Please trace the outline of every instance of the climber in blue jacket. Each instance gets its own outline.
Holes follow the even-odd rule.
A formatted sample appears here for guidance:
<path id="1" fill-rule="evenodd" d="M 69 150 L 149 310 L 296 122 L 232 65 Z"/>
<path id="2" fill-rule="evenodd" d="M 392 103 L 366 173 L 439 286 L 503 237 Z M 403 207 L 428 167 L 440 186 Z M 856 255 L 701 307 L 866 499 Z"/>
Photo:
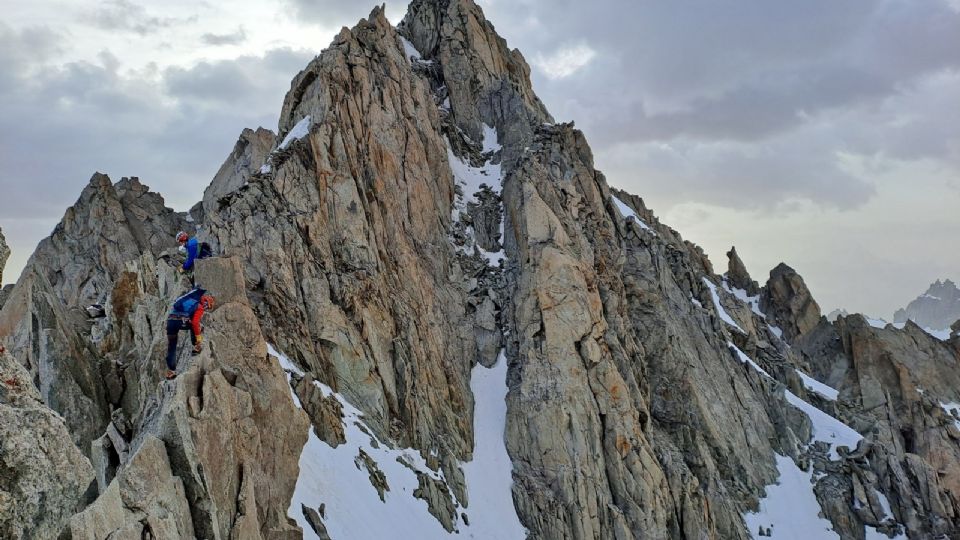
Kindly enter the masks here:
<path id="1" fill-rule="evenodd" d="M 199 243 L 196 237 L 191 238 L 184 232 L 182 231 L 178 233 L 176 238 L 178 243 L 185 248 L 187 256 L 180 270 L 183 273 L 187 273 L 192 271 L 196 259 L 199 258 Z"/>

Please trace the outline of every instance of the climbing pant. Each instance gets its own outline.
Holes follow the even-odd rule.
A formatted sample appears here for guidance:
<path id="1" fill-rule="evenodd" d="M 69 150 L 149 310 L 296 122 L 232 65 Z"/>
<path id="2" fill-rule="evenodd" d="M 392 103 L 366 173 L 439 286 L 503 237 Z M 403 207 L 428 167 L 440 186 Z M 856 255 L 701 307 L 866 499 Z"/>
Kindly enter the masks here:
<path id="1" fill-rule="evenodd" d="M 197 340 L 192 328 L 189 317 L 177 315 L 172 315 L 168 318 L 166 329 L 168 344 L 166 359 L 167 368 L 175 372 L 176 364 L 177 348 L 179 333 L 182 330 L 189 330 L 191 335 L 191 342 L 196 345 Z"/>

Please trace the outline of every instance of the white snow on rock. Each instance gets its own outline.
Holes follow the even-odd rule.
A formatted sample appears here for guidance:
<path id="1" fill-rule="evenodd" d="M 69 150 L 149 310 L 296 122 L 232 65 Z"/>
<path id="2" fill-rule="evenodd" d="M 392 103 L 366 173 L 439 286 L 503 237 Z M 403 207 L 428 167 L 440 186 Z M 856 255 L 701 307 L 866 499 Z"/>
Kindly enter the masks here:
<path id="1" fill-rule="evenodd" d="M 745 290 L 730 285 L 725 276 L 722 282 L 722 284 L 725 290 L 742 302 L 750 306 L 753 312 L 766 320 L 766 315 L 760 309 L 760 295 L 749 296 Z"/>
<path id="2" fill-rule="evenodd" d="M 271 167 L 269 163 L 265 163 L 260 167 L 259 172 L 262 174 L 269 174 L 271 171 Z"/>
<path id="3" fill-rule="evenodd" d="M 311 123 L 311 116 L 307 115 L 296 124 L 287 134 L 276 150 L 282 150 L 286 148 L 295 140 L 301 139 L 309 134 Z"/>
<path id="4" fill-rule="evenodd" d="M 634 210 L 621 200 L 615 196 L 611 195 L 611 197 L 623 219 L 633 219 L 641 228 L 650 232 L 655 236 L 658 234 L 642 220 L 638 216 Z"/>
<path id="5" fill-rule="evenodd" d="M 892 510 L 888 500 L 884 494 L 874 488 L 874 492 L 877 497 L 880 504 L 884 512 L 884 516 L 879 516 L 881 520 L 887 517 L 893 517 Z"/>
<path id="6" fill-rule="evenodd" d="M 907 540 L 907 536 L 903 533 L 898 534 L 892 538 L 886 535 L 869 526 L 865 526 L 865 540 Z M 879 517 L 881 521 L 885 521 L 887 519 L 895 519 L 888 500 L 884 494 L 874 488 L 874 493 L 877 497 L 885 515 Z"/>
<path id="7" fill-rule="evenodd" d="M 731 285 L 730 286 L 725 273 L 722 279 L 722 287 L 737 299 L 750 307 L 753 313 L 761 317 L 762 319 L 767 320 L 767 316 L 760 308 L 760 295 L 749 296 L 745 290 Z M 778 339 L 783 341 L 783 331 L 778 327 L 768 323 L 766 328 Z M 789 344 L 783 343 L 789 348 Z"/>
<path id="8" fill-rule="evenodd" d="M 409 40 L 408 40 L 402 36 L 400 38 L 403 45 L 406 58 L 411 62 L 419 62 L 427 64 L 433 63 L 431 60 L 424 60 L 421 54 Z"/>
<path id="9" fill-rule="evenodd" d="M 720 318 L 725 322 L 736 329 L 741 333 L 746 334 L 746 333 L 730 316 L 723 307 L 720 301 L 719 295 L 717 291 L 716 285 L 704 276 L 702 279 L 705 285 L 709 288 L 713 302 Z"/>
<path id="10" fill-rule="evenodd" d="M 880 329 L 883 329 L 890 325 L 899 330 L 903 330 L 906 326 L 906 323 L 889 323 L 882 319 L 871 318 L 864 316 L 870 326 Z M 941 341 L 949 341 L 952 332 L 949 328 L 945 329 L 933 329 L 926 327 L 921 327 L 923 331 Z"/>
<path id="11" fill-rule="evenodd" d="M 960 403 L 950 402 L 945 403 L 940 401 L 940 405 L 947 414 L 953 419 L 955 424 L 958 429 L 960 429 L 960 419 L 953 415 L 955 412 L 960 414 Z"/>
<path id="12" fill-rule="evenodd" d="M 413 496 L 420 483 L 411 467 L 437 480 L 446 481 L 442 472 L 431 471 L 418 451 L 408 448 L 396 448 L 376 438 L 363 419 L 363 414 L 343 397 L 319 382 L 313 382 L 327 397 L 332 396 L 341 404 L 344 416 L 343 423 L 347 442 L 333 448 L 318 438 L 311 427 L 299 460 L 300 472 L 287 514 L 303 529 L 306 540 L 318 538 L 304 516 L 301 504 L 316 509 L 324 503 L 326 516 L 323 521 L 331 538 L 413 538 L 426 540 L 458 538 L 523 539 L 527 533 L 520 523 L 512 502 L 512 464 L 506 451 L 503 435 L 506 418 L 506 362 L 502 352 L 497 364 L 490 370 L 477 366 L 472 373 L 471 386 L 476 400 L 474 460 L 463 465 L 468 493 L 469 508 L 456 507 L 458 533 L 448 533 L 429 512 L 426 502 Z M 369 473 L 357 457 L 361 450 L 371 457 L 385 476 L 389 488 L 382 501 L 369 479 Z M 277 357 L 282 368 L 289 372 L 304 374 L 286 357 L 269 344 L 267 352 Z M 302 404 L 291 388 L 291 398 L 300 409 Z M 467 514 L 470 526 L 459 520 L 461 513 Z"/>
<path id="13" fill-rule="evenodd" d="M 787 389 L 784 395 L 790 404 L 804 412 L 810 418 L 812 425 L 812 436 L 814 440 L 830 444 L 830 459 L 835 460 L 841 459 L 836 447 L 845 446 L 851 450 L 855 449 L 862 439 L 861 435 L 848 426 L 798 397 Z"/>
<path id="14" fill-rule="evenodd" d="M 447 148 L 449 162 L 456 183 L 461 189 L 463 194 L 462 198 L 458 196 L 454 206 L 454 219 L 459 220 L 460 213 L 464 211 L 468 203 L 479 203 L 475 195 L 480 189 L 482 184 L 486 184 L 495 192 L 500 193 L 502 189 L 501 163 L 494 163 L 490 160 L 480 167 L 473 167 L 467 162 L 455 155 L 452 149 L 448 143 Z M 501 150 L 495 129 L 484 124 L 483 153 Z"/>
<path id="15" fill-rule="evenodd" d="M 812 377 L 804 373 L 798 369 L 796 372 L 801 378 L 805 387 L 809 390 L 815 392 L 832 401 L 837 401 L 839 393 L 836 389 L 818 381 Z"/>
<path id="16" fill-rule="evenodd" d="M 732 342 L 728 341 L 728 347 L 736 353 L 741 362 L 748 364 L 754 369 L 766 377 L 773 379 L 773 377 Z"/>
<path id="17" fill-rule="evenodd" d="M 949 340 L 952 332 L 950 329 L 935 330 L 927 328 L 922 328 L 925 332 L 942 341 L 946 341 Z"/>
<path id="18" fill-rule="evenodd" d="M 502 350 L 494 367 L 488 369 L 479 364 L 473 368 L 471 375 L 471 389 L 475 398 L 474 423 L 475 444 L 473 461 L 464 464 L 463 468 L 467 482 L 469 506 L 466 510 L 470 524 L 461 527 L 461 534 L 467 538 L 486 539 L 522 539 L 527 537 L 527 532 L 520 522 L 513 504 L 512 491 L 512 463 L 507 452 L 504 439 L 507 408 L 507 361 Z"/>
<path id="19" fill-rule="evenodd" d="M 867 323 L 872 327 L 880 329 L 884 329 L 889 324 L 885 320 L 868 317 L 865 316 Z"/>
<path id="20" fill-rule="evenodd" d="M 840 536 L 833 530 L 830 521 L 820 516 L 821 507 L 813 491 L 812 472 L 804 472 L 788 457 L 776 455 L 777 468 L 780 473 L 778 483 L 766 487 L 767 497 L 759 500 L 759 512 L 746 512 L 743 517 L 749 532 L 754 539 L 795 540 L 839 540 Z M 770 530 L 770 536 L 759 536 L 760 527 Z"/>
<path id="21" fill-rule="evenodd" d="M 479 204 L 476 194 L 481 190 L 481 186 L 485 184 L 494 192 L 498 194 L 502 193 L 502 168 L 500 163 L 493 163 L 493 157 L 479 167 L 475 167 L 455 154 L 448 142 L 447 147 L 448 159 L 455 182 L 460 188 L 462 195 L 456 195 L 451 216 L 453 221 L 460 221 L 461 214 L 465 213 L 468 203 Z M 499 143 L 496 128 L 483 124 L 483 131 L 482 152 L 486 154 L 499 152 L 502 147 Z M 497 252 L 488 252 L 473 243 L 462 250 L 468 255 L 474 255 L 474 248 L 488 261 L 488 265 L 496 267 L 506 257 L 503 249 Z M 503 242 L 503 222 L 501 219 L 500 228 L 500 237 Z M 469 227 L 468 232 L 472 238 L 473 228 Z"/>
<path id="22" fill-rule="evenodd" d="M 812 440 L 826 443 L 830 445 L 829 458 L 835 461 L 841 459 L 836 447 L 845 446 L 851 450 L 855 449 L 863 437 L 853 429 L 793 394 L 790 390 L 784 389 L 785 397 L 788 403 L 805 413 L 811 420 Z M 734 344 L 728 341 L 728 347 L 736 353 L 741 361 L 748 364 L 766 377 L 773 379 L 774 378 Z"/>

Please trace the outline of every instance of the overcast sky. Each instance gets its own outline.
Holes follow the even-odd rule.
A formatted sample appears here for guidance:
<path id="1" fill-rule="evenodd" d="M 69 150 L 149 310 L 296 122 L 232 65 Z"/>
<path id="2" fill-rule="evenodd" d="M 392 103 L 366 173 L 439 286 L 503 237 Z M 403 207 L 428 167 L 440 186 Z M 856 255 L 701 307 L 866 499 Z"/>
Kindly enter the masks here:
<path id="1" fill-rule="evenodd" d="M 612 184 L 641 195 L 663 220 L 706 249 L 720 273 L 726 268 L 725 251 L 735 244 L 758 282 L 781 260 L 802 273 L 825 312 L 837 307 L 888 317 L 938 278 L 960 279 L 960 0 L 808 0 L 802 3 L 761 0 L 593 0 L 480 0 L 498 31 L 532 63 L 534 87 L 558 121 L 575 120 L 593 146 L 596 162 Z M 293 76 L 346 25 L 351 26 L 373 6 L 354 0 L 264 0 L 256 2 L 213 0 L 36 0 L 5 4 L 0 35 L 0 225 L 14 251 L 4 279 L 13 280 L 39 240 L 50 232 L 95 170 L 119 177 L 137 175 L 180 211 L 195 203 L 245 126 L 275 129 L 283 97 Z M 387 4 L 389 18 L 401 20 L 406 2 Z"/>

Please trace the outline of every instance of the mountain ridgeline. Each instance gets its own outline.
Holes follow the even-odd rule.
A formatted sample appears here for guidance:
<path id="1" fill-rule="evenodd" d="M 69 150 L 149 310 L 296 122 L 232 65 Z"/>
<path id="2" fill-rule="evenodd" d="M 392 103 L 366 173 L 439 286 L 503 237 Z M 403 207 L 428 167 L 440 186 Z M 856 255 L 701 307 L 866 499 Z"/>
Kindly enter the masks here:
<path id="1" fill-rule="evenodd" d="M 937 340 L 914 323 L 877 329 L 859 314 L 827 321 L 800 275 L 784 264 L 761 287 L 731 249 L 726 274 L 718 275 L 701 249 L 658 220 L 639 197 L 612 188 L 594 165 L 589 144 L 573 124 L 556 123 L 531 88 L 529 68 L 520 52 L 510 49 L 472 0 L 413 0 L 401 25 L 393 28 L 380 6 L 351 29 L 346 29 L 294 79 L 280 111 L 279 132 L 245 130 L 199 202 L 189 213 L 177 213 L 134 177 L 115 182 L 96 173 L 50 237 L 41 242 L 15 286 L 0 298 L 0 427 L 0 538 L 515 538 L 558 539 L 937 538 L 960 538 L 960 336 Z M 173 300 L 188 288 L 172 236 L 181 229 L 213 245 L 215 257 L 198 261 L 194 278 L 218 299 L 205 321 L 205 347 L 197 357 L 181 351 L 175 380 L 163 380 L 166 317 Z M 101 304 L 106 316 L 90 319 L 83 308 Z"/>
<path id="2" fill-rule="evenodd" d="M 942 330 L 949 329 L 960 320 L 960 292 L 955 283 L 948 279 L 944 281 L 938 280 L 930 286 L 926 292 L 908 304 L 906 308 L 898 310 L 894 315 L 894 322 L 898 324 L 911 320 L 922 327 L 934 330 Z"/>

